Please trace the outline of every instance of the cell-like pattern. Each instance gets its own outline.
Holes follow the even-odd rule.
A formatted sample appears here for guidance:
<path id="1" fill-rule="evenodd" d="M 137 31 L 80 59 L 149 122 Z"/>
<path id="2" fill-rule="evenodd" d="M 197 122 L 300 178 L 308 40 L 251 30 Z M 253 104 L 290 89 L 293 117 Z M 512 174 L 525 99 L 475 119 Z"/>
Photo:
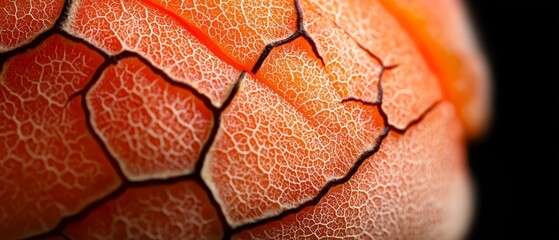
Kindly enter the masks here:
<path id="1" fill-rule="evenodd" d="M 486 124 L 490 110 L 489 98 L 490 94 L 490 88 L 485 60 L 478 47 L 460 1 L 403 0 L 355 1 L 309 0 L 318 12 L 322 13 L 342 28 L 362 45 L 382 58 L 387 65 L 397 64 L 401 67 L 421 63 L 429 68 L 437 77 L 446 97 L 457 106 L 457 110 L 471 136 L 478 135 Z M 410 69 L 405 75 L 415 74 L 420 75 L 426 70 L 422 65 L 419 69 Z M 398 108 L 405 109 L 405 105 Z"/>
<path id="2" fill-rule="evenodd" d="M 70 41 L 59 35 L 53 35 L 36 47 L 24 53 L 15 56 L 6 62 L 0 75 L 0 230 L 2 238 L 10 239 L 19 238 L 46 231 L 52 228 L 64 217 L 78 212 L 85 206 L 116 188 L 121 182 L 105 154 L 89 131 L 86 122 L 86 116 L 81 104 L 81 97 L 70 98 L 70 96 L 84 87 L 91 78 L 96 68 L 101 65 L 103 58 L 83 45 Z"/>
<path id="3" fill-rule="evenodd" d="M 354 175 L 348 182 L 332 187 L 326 195 L 315 205 L 308 206 L 297 212 L 280 219 L 244 231 L 233 237 L 235 239 L 448 239 L 449 235 L 438 227 L 442 222 L 453 221 L 447 211 L 449 198 L 463 190 L 463 186 L 453 184 L 462 180 L 464 155 L 461 134 L 461 127 L 456 119 L 453 107 L 446 103 L 436 107 L 419 123 L 411 127 L 404 133 L 391 132 L 383 141 L 378 152 L 366 159 Z M 454 186 L 462 187 L 457 189 L 450 188 Z"/>
<path id="4" fill-rule="evenodd" d="M 452 189 L 465 189 L 461 129 L 448 102 L 429 108 L 442 99 L 453 101 L 470 132 L 478 131 L 486 114 L 473 114 L 476 108 L 487 106 L 485 73 L 474 43 L 463 44 L 471 36 L 455 1 L 437 4 L 424 0 L 385 0 L 369 1 L 289 0 L 282 1 L 72 0 L 58 27 L 40 38 L 44 40 L 1 56 L 0 89 L 0 140 L 7 148 L 0 148 L 0 231 L 10 238 L 20 238 L 50 231 L 63 217 L 74 214 L 93 202 L 83 213 L 66 220 L 48 236 L 82 239 L 199 239 L 203 236 L 212 239 L 237 233 L 233 238 L 426 238 L 441 239 L 456 238 L 467 220 L 461 195 Z M 0 23 L 0 52 L 9 51 L 27 43 L 54 25 L 61 12 L 64 1 L 30 1 L 5 3 L 6 21 Z M 367 159 L 361 157 L 379 146 L 380 150 Z M 125 174 L 123 187 L 115 171 Z"/>
<path id="5" fill-rule="evenodd" d="M 440 1 L 421 0 L 413 1 L 391 0 L 382 0 L 383 5 L 394 14 L 405 27 L 410 36 L 414 37 L 416 43 L 424 56 L 441 79 L 440 84 L 446 92 L 446 97 L 455 104 L 465 127 L 471 137 L 478 137 L 484 130 L 491 116 L 491 83 L 487 64 L 475 38 L 466 13 L 464 4 L 460 1 Z"/>
<path id="6" fill-rule="evenodd" d="M 383 108 L 388 116 L 389 123 L 402 130 L 419 115 L 435 102 L 442 98 L 442 94 L 436 76 L 431 72 L 421 54 L 415 46 L 413 42 L 394 17 L 388 13 L 378 1 L 367 1 L 363 0 L 352 1 L 308 0 L 316 12 L 321 14 L 342 29 L 358 43 L 363 47 L 380 58 L 385 66 L 398 66 L 386 72 L 391 72 L 382 78 L 382 85 L 384 90 L 383 99 Z"/>
<path id="7" fill-rule="evenodd" d="M 71 34 L 84 39 L 109 54 L 115 54 L 125 51 L 135 52 L 141 55 L 176 81 L 189 85 L 201 93 L 207 95 L 215 106 L 220 106 L 230 93 L 241 71 L 221 60 L 217 57 L 178 20 L 162 10 L 142 1 L 122 0 L 108 0 L 104 1 L 88 0 L 75 0 L 70 8 L 68 19 L 64 25 L 64 29 Z"/>
<path id="8" fill-rule="evenodd" d="M 297 16 L 293 0 L 270 1 L 266 0 L 245 0 L 241 1 L 223 0 L 212 0 L 208 1 L 196 0 L 181 1 L 177 0 L 149 0 L 177 15 L 200 33 L 199 37 L 204 38 L 235 62 L 248 71 L 253 67 L 266 45 L 286 38 L 293 34 L 297 31 Z"/>
<path id="9" fill-rule="evenodd" d="M 354 98 L 369 102 L 378 102 L 379 98 L 378 83 L 383 66 L 375 56 L 371 56 L 367 51 L 363 49 L 341 29 L 334 25 L 325 18 L 310 9 L 308 4 L 302 3 L 302 14 L 304 15 L 305 27 L 306 30 L 312 38 L 317 47 L 318 52 L 323 59 L 325 64 L 324 68 L 337 94 L 343 99 Z"/>
<path id="10" fill-rule="evenodd" d="M 129 180 L 142 180 L 158 178 L 167 178 L 192 173 L 201 150 L 207 139 L 212 127 L 213 118 L 212 113 L 193 93 L 180 86 L 172 85 L 154 72 L 137 58 L 126 58 L 104 70 L 100 78 L 92 87 L 86 97 L 93 127 L 120 165 L 123 172 Z"/>
<path id="11" fill-rule="evenodd" d="M 338 81 L 335 75 L 325 72 L 321 63 L 314 55 L 309 44 L 301 38 L 290 43 L 274 49 L 270 54 L 255 78 L 247 76 L 229 107 L 223 112 L 221 124 L 214 142 L 206 159 L 202 172 L 203 177 L 223 209 L 228 222 L 234 227 L 278 214 L 313 198 L 328 181 L 343 177 L 362 153 L 376 145 L 376 141 L 384 126 L 376 107 L 356 102 L 342 102 L 343 98 L 333 85 L 337 83 L 343 85 L 343 81 Z"/>
<path id="12" fill-rule="evenodd" d="M 69 225 L 63 230 L 64 234 L 75 240 L 96 239 L 219 239 L 224 234 L 215 209 L 211 205 L 205 191 L 193 181 L 184 181 L 176 183 L 133 187 L 129 188 L 121 195 L 109 201 L 95 209 L 83 218 Z"/>
<path id="13" fill-rule="evenodd" d="M 43 32 L 53 27 L 64 6 L 64 0 L 20 0 L 16 1 L 5 0 L 0 2 L 0 53 L 12 50 L 31 41 L 37 36 Z"/>

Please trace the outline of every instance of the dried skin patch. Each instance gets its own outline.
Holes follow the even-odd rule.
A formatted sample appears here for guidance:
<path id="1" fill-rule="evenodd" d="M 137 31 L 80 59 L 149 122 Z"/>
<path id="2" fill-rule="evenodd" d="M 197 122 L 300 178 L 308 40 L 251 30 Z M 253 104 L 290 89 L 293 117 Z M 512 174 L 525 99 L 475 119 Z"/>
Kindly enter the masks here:
<path id="1" fill-rule="evenodd" d="M 165 178 L 192 173 L 201 150 L 207 139 L 211 129 L 213 119 L 212 112 L 191 92 L 179 86 L 174 86 L 167 82 L 136 58 L 126 58 L 121 60 L 114 66 L 109 66 L 87 95 L 87 106 L 91 113 L 92 125 L 114 157 L 120 164 L 125 175 L 132 180 L 140 180 L 158 178 Z"/>
<path id="2" fill-rule="evenodd" d="M 410 54 L 419 59 L 421 58 L 418 54 L 417 50 L 413 48 L 413 43 L 402 29 L 395 18 L 388 13 L 381 5 L 378 0 L 374 1 L 363 0 L 345 1 L 323 0 L 302 0 L 314 12 L 320 14 L 341 29 L 354 39 L 353 40 L 376 55 L 381 59 L 385 65 L 402 64 L 401 57 L 405 54 Z"/>
<path id="3" fill-rule="evenodd" d="M 487 124 L 491 114 L 491 106 L 490 101 L 491 89 L 489 75 L 486 62 L 483 55 L 479 49 L 464 9 L 462 1 L 430 0 L 417 0 L 413 1 L 403 0 L 381 0 L 380 2 L 395 16 L 407 32 L 411 36 L 430 66 L 437 75 L 448 99 L 455 105 L 469 135 L 475 137 L 482 133 Z"/>
<path id="4" fill-rule="evenodd" d="M 90 0 L 78 0 L 73 2 L 64 29 L 71 34 L 84 39 L 110 54 L 114 54 L 124 51 L 131 51 L 141 55 L 176 81 L 190 85 L 199 92 L 208 96 L 214 105 L 220 106 L 229 94 L 241 71 L 234 68 L 230 65 L 216 57 L 202 42 L 193 35 L 178 21 L 167 13 L 141 1 L 121 0 L 108 0 L 104 1 Z"/>
<path id="5" fill-rule="evenodd" d="M 210 202 L 204 190 L 191 180 L 169 185 L 159 185 L 136 187 L 129 188 L 120 196 L 95 209 L 83 219 L 71 224 L 64 229 L 64 233 L 72 239 L 198 239 L 221 239 L 223 231 L 215 210 L 209 203 Z"/>
<path id="6" fill-rule="evenodd" d="M 417 65 L 408 68 L 402 67 L 397 67 L 393 69 L 387 69 L 383 74 L 382 80 L 383 94 L 383 100 L 382 107 L 387 115 L 389 124 L 399 129 L 405 129 L 412 122 L 431 106 L 442 98 L 440 90 L 435 78 L 431 76 L 425 80 L 416 74 L 421 70 L 412 67 L 417 67 Z"/>
<path id="7" fill-rule="evenodd" d="M 390 70 L 389 76 L 383 76 L 382 83 L 384 91 L 383 98 L 383 108 L 387 114 L 389 123 L 399 129 L 403 129 L 436 101 L 442 98 L 442 94 L 436 76 L 431 72 L 421 54 L 404 30 L 398 23 L 395 18 L 388 13 L 378 1 L 367 1 L 363 0 L 355 1 L 309 0 L 309 6 L 316 12 L 321 14 L 342 29 L 359 44 L 380 58 L 385 66 L 397 65 L 397 67 Z"/>
<path id="8" fill-rule="evenodd" d="M 0 231 L 6 239 L 18 238 L 46 231 L 55 226 L 62 217 L 75 213 L 94 200 L 99 198 L 117 187 L 120 183 L 106 156 L 88 130 L 86 124 L 86 117 L 81 105 L 81 98 L 77 97 L 68 103 L 69 96 L 83 88 L 103 61 L 102 57 L 93 52 L 83 45 L 72 42 L 58 35 L 54 35 L 35 48 L 20 55 L 16 55 L 5 64 L 0 85 L 0 197 Z"/>
<path id="9" fill-rule="evenodd" d="M 0 203 L 0 231 L 10 238 L 20 238 L 49 231 L 61 218 L 75 213 L 91 202 L 106 197 L 60 227 L 68 236 L 79 239 L 216 238 L 237 233 L 236 238 L 377 238 L 381 239 L 442 238 L 453 235 L 444 229 L 461 227 L 440 225 L 461 211 L 449 212 L 448 202 L 453 174 L 466 178 L 465 170 L 457 164 L 464 157 L 460 127 L 449 103 L 441 104 L 417 122 L 427 109 L 442 98 L 456 103 L 448 76 L 443 77 L 425 52 L 432 42 L 422 42 L 401 22 L 409 18 L 385 3 L 398 0 L 364 1 L 289 0 L 283 1 L 71 0 L 67 19 L 60 30 L 89 44 L 89 48 L 56 35 L 47 39 L 36 48 L 15 56 L 11 52 L 0 61 L 6 61 L 0 76 L 0 145 Z M 41 13 L 62 7 L 62 2 L 46 1 L 49 5 L 26 14 L 45 21 L 41 28 L 21 30 L 28 35 L 5 39 L 7 31 L 14 35 L 12 15 L 8 15 L 9 25 L 1 26 L 0 51 L 6 46 L 19 47 L 52 26 L 58 14 L 46 17 Z M 359 157 L 375 148 L 388 126 L 406 131 L 402 135 L 392 131 L 385 139 L 380 150 L 367 160 Z M 439 21 L 449 16 L 431 16 L 428 1 L 414 0 L 424 19 Z M 460 63 L 454 58 L 439 58 L 435 63 L 449 64 L 452 73 Z M 116 170 L 133 180 L 109 195 L 120 183 Z M 266 50 L 254 68 L 266 45 L 279 41 L 286 44 Z M 432 23 L 435 31 L 455 25 L 451 23 Z M 296 4 L 300 4 L 302 23 L 298 30 Z M 196 160 L 205 159 L 201 172 L 195 172 Z M 93 49 L 106 53 L 106 63 L 98 70 L 103 60 Z M 242 70 L 248 72 L 237 87 L 233 88 Z M 455 40 L 430 33 L 445 40 L 444 49 Z M 28 1 L 20 6 L 44 6 Z M 72 94 L 85 87 L 84 96 Z M 108 161 L 109 153 L 116 162 L 112 167 Z M 88 125 L 98 137 L 97 142 L 89 132 Z M 452 14 L 457 5 L 446 4 Z M 465 86 L 465 100 L 472 88 Z M 287 215 L 258 222 L 283 213 Z M 466 109 L 458 102 L 458 112 Z M 380 107 L 387 116 L 381 118 Z M 477 106 L 469 104 L 469 112 Z"/>
<path id="10" fill-rule="evenodd" d="M 369 102 L 378 102 L 378 83 L 383 64 L 358 46 L 358 44 L 347 35 L 342 29 L 338 28 L 325 18 L 310 10 L 307 4 L 302 4 L 303 13 L 305 21 L 304 25 L 306 30 L 316 43 L 317 49 L 323 59 L 325 64 L 324 68 L 338 96 L 345 99 L 350 98 L 355 98 Z"/>
<path id="11" fill-rule="evenodd" d="M 365 161 L 349 181 L 334 187 L 314 206 L 306 207 L 301 211 L 283 218 L 240 233 L 233 239 L 295 239 L 306 238 L 310 239 L 329 238 L 352 239 L 432 239 L 439 234 L 437 227 L 444 219 L 451 183 L 453 176 L 465 170 L 459 166 L 464 162 L 460 128 L 451 104 L 444 104 L 437 107 L 425 117 L 421 123 L 408 129 L 403 135 L 391 132 L 382 143 L 379 151 Z"/>
<path id="12" fill-rule="evenodd" d="M 11 1 L 5 0 L 0 2 L 0 53 L 11 50 L 28 42 L 35 38 L 36 36 L 52 27 L 60 14 L 64 4 L 64 0 L 25 0 Z"/>
<path id="13" fill-rule="evenodd" d="M 354 102 L 343 103 L 334 84 L 344 85 L 333 75 L 325 72 L 319 60 L 313 55 L 310 45 L 302 38 L 293 42 L 274 49 L 262 66 L 256 77 L 247 77 L 230 105 L 222 115 L 222 121 L 215 140 L 206 159 L 202 175 L 223 209 L 228 222 L 234 227 L 278 214 L 284 210 L 293 208 L 313 198 L 329 180 L 342 178 L 364 150 L 372 148 L 383 127 L 382 121 L 376 107 Z"/>
<path id="14" fill-rule="evenodd" d="M 205 38 L 211 45 L 215 45 L 222 52 L 235 62 L 243 66 L 245 70 L 251 70 L 267 44 L 287 38 L 297 30 L 296 22 L 297 16 L 293 0 L 272 1 L 266 0 L 235 1 L 231 0 L 213 0 L 209 1 L 191 0 L 184 1 L 174 0 L 151 0 L 151 1 L 175 14 L 192 26 L 194 31 L 200 32 L 199 38 Z"/>

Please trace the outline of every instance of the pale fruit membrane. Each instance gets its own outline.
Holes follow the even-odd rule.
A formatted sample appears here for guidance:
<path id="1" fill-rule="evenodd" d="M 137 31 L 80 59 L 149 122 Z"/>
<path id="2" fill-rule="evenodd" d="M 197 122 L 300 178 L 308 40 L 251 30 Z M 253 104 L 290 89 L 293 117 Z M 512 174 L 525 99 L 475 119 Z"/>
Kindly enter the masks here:
<path id="1" fill-rule="evenodd" d="M 375 54 L 382 62 L 385 67 L 396 66 L 398 67 L 387 70 L 382 79 L 383 93 L 383 102 L 382 106 L 388 117 L 389 124 L 399 129 L 403 129 L 432 104 L 441 98 L 441 91 L 436 77 L 427 66 L 421 54 L 412 41 L 394 18 L 382 6 L 378 1 L 371 1 L 359 0 L 355 1 L 307 0 L 303 3 L 309 2 L 308 6 L 311 10 L 307 15 L 313 15 L 320 14 L 332 22 L 341 29 L 362 47 Z"/>
<path id="2" fill-rule="evenodd" d="M 486 117 L 488 89 L 482 60 L 457 1 L 402 0 L 350 1 L 315 0 L 251 1 L 110 0 L 26 1 L 0 3 L 7 20 L 0 23 L 0 59 L 0 185 L 0 238 L 44 237 L 82 239 L 213 239 L 222 237 L 283 239 L 300 238 L 456 239 L 463 235 L 470 211 L 463 125 L 470 137 L 482 130 Z"/>
<path id="3" fill-rule="evenodd" d="M 370 55 L 365 51 L 341 29 L 334 26 L 327 19 L 308 9 L 306 4 L 302 4 L 302 8 L 306 30 L 313 39 L 316 44 L 318 52 L 323 59 L 325 65 L 324 68 L 331 84 L 339 98 L 344 99 L 352 98 L 361 100 L 366 102 L 375 103 L 379 103 L 379 91 L 378 87 L 380 75 L 383 69 L 382 63 L 376 57 Z"/>
<path id="4" fill-rule="evenodd" d="M 318 204 L 308 206 L 297 212 L 234 235 L 232 239 L 318 239 L 322 238 L 341 239 L 448 239 L 456 236 L 437 227 L 441 222 L 454 221 L 447 212 L 449 199 L 456 192 L 464 189 L 452 189 L 454 182 L 461 181 L 464 176 L 464 153 L 461 128 L 450 103 L 439 104 L 422 119 L 417 125 L 413 125 L 403 133 L 391 131 L 383 141 L 378 152 L 366 159 L 349 181 L 333 187 L 321 198 Z"/>
<path id="5" fill-rule="evenodd" d="M 4 64 L 0 77 L 0 197 L 0 230 L 2 238 L 11 239 L 19 238 L 43 232 L 55 227 L 62 217 L 74 214 L 93 201 L 109 193 L 119 185 L 120 181 L 106 155 L 99 146 L 86 125 L 87 120 L 81 104 L 82 99 L 78 96 L 70 99 L 71 95 L 83 88 L 103 61 L 102 57 L 82 44 L 76 43 L 57 35 L 53 35 L 34 48 L 24 53 L 16 55 Z"/>
<path id="6" fill-rule="evenodd" d="M 489 72 L 487 68 L 487 63 L 475 39 L 469 20 L 464 11 L 465 7 L 461 1 L 435 0 L 381 0 L 382 4 L 394 15 L 419 47 L 420 51 L 440 80 L 441 85 L 445 91 L 445 97 L 455 104 L 459 115 L 469 136 L 475 138 L 482 135 L 491 117 L 491 89 Z"/>
<path id="7" fill-rule="evenodd" d="M 376 141 L 384 127 L 382 120 L 376 106 L 366 105 L 359 102 L 341 102 L 346 96 L 340 95 L 349 91 L 349 84 L 368 84 L 362 82 L 338 81 L 336 75 L 327 73 L 318 59 L 314 56 L 310 46 L 305 39 L 300 38 L 288 44 L 275 48 L 270 54 L 255 77 L 247 76 L 228 108 L 222 114 L 221 124 L 202 171 L 202 175 L 221 206 L 230 225 L 236 226 L 273 216 L 313 198 L 328 181 L 343 177 L 362 153 L 376 145 Z"/>
<path id="8" fill-rule="evenodd" d="M 178 183 L 133 187 L 129 188 L 121 195 L 100 206 L 80 220 L 67 226 L 63 231 L 65 235 L 77 240 L 94 239 L 220 239 L 224 233 L 215 209 L 211 205 L 205 191 L 193 181 L 176 182 Z"/>
<path id="9" fill-rule="evenodd" d="M 293 0 L 272 1 L 264 0 L 248 0 L 244 1 L 224 0 L 212 0 L 208 1 L 202 0 L 146 0 L 166 9 L 185 21 L 192 30 L 198 33 L 198 37 L 217 49 L 238 64 L 242 65 L 243 70 L 249 71 L 254 65 L 267 44 L 287 38 L 297 31 L 297 16 Z"/>
<path id="10" fill-rule="evenodd" d="M 315 8 L 344 29 L 361 44 L 384 60 L 386 64 L 408 65 L 413 58 L 406 60 L 408 54 L 416 55 L 418 50 L 425 61 L 427 65 L 436 76 L 446 98 L 456 105 L 458 113 L 470 137 L 476 137 L 483 133 L 491 113 L 490 95 L 491 91 L 487 65 L 472 34 L 472 28 L 465 13 L 463 4 L 457 0 L 390 0 L 368 1 L 364 0 L 352 1 L 310 0 Z M 419 73 L 413 69 L 404 76 L 411 76 Z M 418 46 L 416 51 L 412 46 Z M 406 106 L 397 106 L 405 109 Z"/>
<path id="11" fill-rule="evenodd" d="M 119 163 L 124 174 L 131 180 L 141 180 L 159 178 L 166 178 L 193 173 L 201 149 L 206 141 L 211 130 L 213 119 L 212 112 L 191 92 L 180 86 L 174 86 L 155 73 L 146 65 L 136 58 L 126 58 L 119 61 L 116 65 L 110 66 L 104 70 L 100 78 L 92 87 L 87 95 L 87 107 L 91 114 L 92 126 L 99 135 L 112 155 Z"/>
<path id="12" fill-rule="evenodd" d="M 342 178 L 359 158 L 360 154 L 374 147 L 384 127 L 377 108 L 363 102 L 378 103 L 378 78 L 382 69 L 379 62 L 362 49 L 342 30 L 326 19 L 311 11 L 303 4 L 303 13 L 306 29 L 313 38 L 324 64 L 314 54 L 309 43 L 303 37 L 273 49 L 253 79 L 248 78 L 230 105 L 223 114 L 220 128 L 204 165 L 202 175 L 223 209 L 227 220 L 234 227 L 276 215 L 310 200 L 330 181 Z M 393 101 L 401 101 L 400 105 L 413 104 L 417 106 L 402 125 L 404 127 L 419 116 L 441 97 L 436 81 L 424 68 L 429 79 L 410 80 L 418 92 L 406 88 L 401 94 L 408 97 L 395 97 Z M 403 76 L 396 78 L 388 74 L 388 79 L 408 79 Z M 386 71 L 402 74 L 398 68 Z M 396 81 L 400 88 L 407 84 Z M 360 101 L 343 101 L 352 98 Z M 251 84 L 255 80 L 260 84 Z"/>
<path id="13" fill-rule="evenodd" d="M 64 30 L 71 34 L 87 41 L 109 54 L 117 54 L 124 51 L 131 51 L 139 54 L 176 81 L 190 85 L 199 92 L 209 97 L 214 105 L 220 106 L 227 97 L 232 89 L 241 72 L 217 57 L 198 39 L 186 28 L 184 22 L 171 16 L 165 11 L 143 1 L 121 0 L 77 0 L 72 2 L 67 21 L 64 25 Z"/>
<path id="14" fill-rule="evenodd" d="M 4 0 L 0 2 L 0 53 L 11 50 L 31 41 L 41 33 L 53 27 L 64 6 L 64 0 L 20 0 L 14 1 Z"/>

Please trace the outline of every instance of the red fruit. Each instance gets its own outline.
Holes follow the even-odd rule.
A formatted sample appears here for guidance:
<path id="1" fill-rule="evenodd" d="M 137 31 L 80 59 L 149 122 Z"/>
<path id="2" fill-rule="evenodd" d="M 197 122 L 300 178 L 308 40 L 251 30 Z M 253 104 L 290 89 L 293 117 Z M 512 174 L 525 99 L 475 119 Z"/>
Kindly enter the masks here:
<path id="1" fill-rule="evenodd" d="M 63 0 L 1 3 L 0 48 L 0 229 L 1 239 L 67 237 L 74 239 L 102 239 L 303 238 L 454 238 L 463 234 L 469 217 L 469 178 L 465 164 L 464 131 L 474 137 L 482 133 L 488 110 L 484 65 L 474 43 L 462 40 L 471 37 L 460 5 L 455 1 L 392 0 L 333 2 L 319 0 L 257 1 L 187 1 Z"/>

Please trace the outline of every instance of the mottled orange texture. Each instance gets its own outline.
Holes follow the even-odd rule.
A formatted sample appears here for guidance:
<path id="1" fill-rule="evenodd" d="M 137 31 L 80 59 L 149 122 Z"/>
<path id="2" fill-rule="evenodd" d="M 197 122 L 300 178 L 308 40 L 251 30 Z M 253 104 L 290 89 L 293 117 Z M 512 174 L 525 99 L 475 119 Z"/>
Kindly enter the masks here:
<path id="1" fill-rule="evenodd" d="M 94 71 L 102 63 L 103 58 L 83 45 L 76 43 L 57 35 L 53 35 L 33 49 L 15 56 L 5 63 L 0 76 L 0 197 L 0 231 L 3 238 L 10 239 L 23 237 L 47 231 L 52 228 L 65 216 L 77 213 L 85 206 L 116 188 L 120 182 L 106 156 L 88 130 L 86 123 L 87 119 L 81 105 L 81 97 L 75 97 L 70 102 L 70 96 L 85 86 L 92 76 Z"/>
<path id="2" fill-rule="evenodd" d="M 119 196 L 107 202 L 94 210 L 84 218 L 67 226 L 63 231 L 65 235 L 77 240 L 96 239 L 220 239 L 223 234 L 222 225 L 217 217 L 216 210 L 209 204 L 209 200 L 205 192 L 194 181 L 184 181 L 179 183 L 155 185 L 130 188 Z"/>
<path id="3" fill-rule="evenodd" d="M 125 51 L 138 53 L 177 82 L 188 84 L 201 93 L 207 95 L 215 106 L 220 106 L 230 93 L 235 81 L 242 72 L 218 58 L 198 39 L 184 27 L 182 23 L 165 12 L 143 1 L 117 0 L 107 0 L 103 1 L 91 0 L 79 0 L 74 3 L 70 9 L 68 19 L 63 28 L 71 34 L 86 40 L 109 54 L 115 54 Z"/>
<path id="4" fill-rule="evenodd" d="M 379 0 L 383 5 L 395 17 L 415 43 L 431 68 L 438 77 L 446 98 L 453 102 L 463 123 L 470 137 L 479 137 L 487 126 L 491 116 L 491 89 L 486 61 L 479 49 L 477 43 L 473 37 L 472 30 L 461 1 L 435 0 Z"/>
<path id="5" fill-rule="evenodd" d="M 11 50 L 17 47 L 29 42 L 41 33 L 53 27 L 64 6 L 64 0 L 27 0 L 9 1 L 5 0 L 0 2 L 0 53 Z"/>
<path id="6" fill-rule="evenodd" d="M 318 204 L 306 207 L 299 212 L 242 232 L 232 239 L 314 239 L 329 238 L 352 239 L 452 239 L 446 229 L 439 229 L 438 225 L 444 221 L 451 221 L 455 219 L 445 219 L 448 215 L 448 201 L 452 194 L 462 189 L 452 189 L 454 182 L 460 181 L 464 158 L 461 127 L 457 121 L 452 106 L 447 103 L 438 105 L 432 112 L 427 114 L 420 124 L 410 127 L 403 135 L 392 131 L 382 143 L 378 152 L 366 159 L 351 179 L 347 182 L 331 188 Z"/>
<path id="7" fill-rule="evenodd" d="M 146 65 L 136 58 L 125 58 L 116 64 L 105 69 L 99 79 L 92 87 L 86 97 L 88 108 L 91 114 L 91 121 L 93 127 L 120 165 L 127 178 L 133 180 L 140 180 L 158 178 L 166 178 L 192 173 L 201 150 L 207 139 L 211 129 L 213 120 L 212 112 L 191 92 L 179 86 L 174 86 L 155 73 Z"/>
<path id="8" fill-rule="evenodd" d="M 374 147 L 384 125 L 376 107 L 354 102 L 342 102 L 345 96 L 339 96 L 351 89 L 361 89 L 350 85 L 364 83 L 359 81 L 338 80 L 335 72 L 327 73 L 319 61 L 313 54 L 308 43 L 302 38 L 293 42 L 274 49 L 263 65 L 256 77 L 248 76 L 243 82 L 231 105 L 222 113 L 222 121 L 214 143 L 206 159 L 202 175 L 219 202 L 230 224 L 236 226 L 279 214 L 284 210 L 295 207 L 314 197 L 317 193 L 328 181 L 343 177 L 363 152 Z M 337 88 L 346 90 L 340 92 Z"/>
<path id="9" fill-rule="evenodd" d="M 382 6 L 378 1 L 368 1 L 364 0 L 350 1 L 314 0 L 309 3 L 311 10 L 307 15 L 320 14 L 340 28 L 358 44 L 379 58 L 385 66 L 398 66 L 385 72 L 382 81 L 383 91 L 383 108 L 386 112 L 390 124 L 400 129 L 404 129 L 408 124 L 441 97 L 441 91 L 435 75 L 431 72 L 422 56 L 409 37 L 398 23 Z M 317 19 L 314 15 L 311 19 Z"/>
<path id="10" fill-rule="evenodd" d="M 185 1 L 173 0 L 146 0 L 166 9 L 185 21 L 190 26 L 192 31 L 197 33 L 199 38 L 211 42 L 207 45 L 215 46 L 217 51 L 222 52 L 245 70 L 251 70 L 267 44 L 284 39 L 295 33 L 297 29 L 296 21 L 297 17 L 294 2 L 291 0 L 283 1 L 253 0 L 249 1 L 217 0 L 203 1 L 189 0 Z"/>
<path id="11" fill-rule="evenodd" d="M 482 61 L 457 0 L 360 0 L 348 1 L 316 0 L 246 1 L 214 0 L 74 0 L 70 1 L 21 1 L 21 6 L 6 2 L 6 20 L 0 24 L 0 161 L 0 238 L 53 237 L 65 235 L 78 239 L 124 239 L 279 238 L 458 238 L 468 224 L 468 173 L 464 163 L 465 132 L 471 136 L 480 131 L 487 116 L 487 86 Z M 22 23 L 40 27 L 22 28 Z"/>

